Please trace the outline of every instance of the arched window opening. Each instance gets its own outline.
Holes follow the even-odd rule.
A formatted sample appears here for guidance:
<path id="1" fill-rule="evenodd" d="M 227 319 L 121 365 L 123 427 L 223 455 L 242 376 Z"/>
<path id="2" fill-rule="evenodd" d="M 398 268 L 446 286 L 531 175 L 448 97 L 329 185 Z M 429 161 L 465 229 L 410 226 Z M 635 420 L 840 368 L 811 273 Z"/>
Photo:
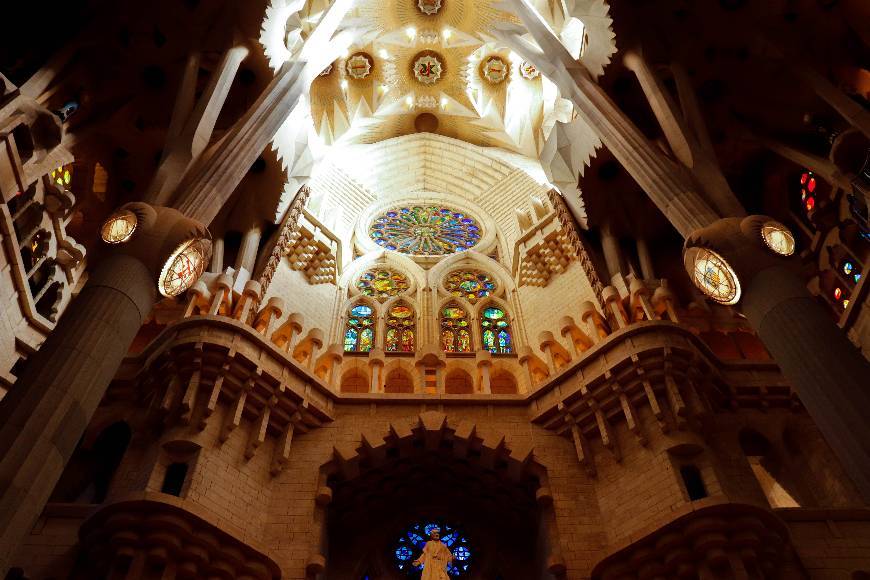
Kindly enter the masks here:
<path id="1" fill-rule="evenodd" d="M 401 369 L 394 369 L 387 374 L 384 389 L 385 393 L 413 393 L 414 389 L 413 382 L 409 374 L 405 371 Z"/>
<path id="2" fill-rule="evenodd" d="M 344 374 L 341 384 L 341 391 L 347 393 L 365 393 L 369 392 L 369 382 L 368 378 L 363 372 L 358 369 L 351 369 Z"/>
<path id="3" fill-rule="evenodd" d="M 415 348 L 416 327 L 415 320 L 415 312 L 407 303 L 401 301 L 396 303 L 389 308 L 386 325 L 385 350 L 388 352 L 414 352 Z"/>
<path id="4" fill-rule="evenodd" d="M 699 469 L 695 465 L 689 464 L 680 467 L 680 473 L 687 493 L 690 500 L 694 501 L 702 499 L 708 496 L 704 482 Z"/>
<path id="5" fill-rule="evenodd" d="M 473 556 L 473 550 L 469 541 L 462 531 L 447 523 L 426 521 L 414 524 L 402 533 L 393 550 L 396 566 L 399 571 L 409 576 L 418 578 L 423 566 L 414 564 L 420 557 L 427 542 L 435 538 L 440 539 L 441 543 L 453 554 L 453 560 L 447 565 L 447 573 L 452 578 L 459 577 L 467 572 Z"/>
<path id="6" fill-rule="evenodd" d="M 384 302 L 390 298 L 407 292 L 410 287 L 410 282 L 405 274 L 389 269 L 383 268 L 368 271 L 359 278 L 356 285 L 361 294 L 378 300 Z"/>
<path id="7" fill-rule="evenodd" d="M 344 341 L 344 352 L 367 352 L 371 351 L 375 343 L 375 319 L 373 307 L 363 303 L 359 303 L 351 307 L 348 313 Z"/>
<path id="8" fill-rule="evenodd" d="M 468 373 L 460 369 L 454 369 L 448 373 L 445 379 L 445 391 L 449 394 L 472 394 L 474 391 L 474 386 L 472 378 Z"/>
<path id="9" fill-rule="evenodd" d="M 441 341 L 442 349 L 446 352 L 450 352 L 467 353 L 472 351 L 471 337 L 469 328 L 470 326 L 468 314 L 458 303 L 452 302 L 441 309 Z"/>
<path id="10" fill-rule="evenodd" d="M 459 270 L 448 275 L 445 281 L 445 288 L 452 295 L 458 297 L 463 297 L 473 304 L 478 300 L 489 296 L 495 291 L 496 286 L 488 274 L 479 271 L 471 270 Z"/>
<path id="11" fill-rule="evenodd" d="M 739 436 L 739 442 L 742 450 L 747 459 L 755 477 L 764 493 L 770 505 L 775 508 L 788 507 L 801 507 L 792 492 L 784 487 L 783 469 L 781 462 L 774 452 L 769 442 L 763 435 L 751 429 L 744 429 Z"/>
<path id="12" fill-rule="evenodd" d="M 187 462 L 173 462 L 167 468 L 161 488 L 161 492 L 180 497 L 187 475 L 189 467 Z"/>
<path id="13" fill-rule="evenodd" d="M 516 381 L 511 373 L 505 370 L 498 370 L 492 374 L 490 381 L 490 386 L 492 394 L 516 394 L 518 391 Z"/>
<path id="14" fill-rule="evenodd" d="M 495 354 L 508 354 L 513 352 L 513 345 L 510 324 L 507 314 L 503 309 L 495 306 L 490 306 L 483 310 L 480 323 L 481 325 L 483 348 Z"/>

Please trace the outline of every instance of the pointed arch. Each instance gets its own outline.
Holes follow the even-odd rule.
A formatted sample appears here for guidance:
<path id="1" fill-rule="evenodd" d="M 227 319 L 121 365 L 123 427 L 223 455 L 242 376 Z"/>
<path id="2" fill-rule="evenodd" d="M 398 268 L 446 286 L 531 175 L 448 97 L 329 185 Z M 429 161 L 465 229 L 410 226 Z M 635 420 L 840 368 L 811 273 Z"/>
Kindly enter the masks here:
<path id="1" fill-rule="evenodd" d="M 400 352 L 411 353 L 415 352 L 418 343 L 417 326 L 417 312 L 411 301 L 402 297 L 397 297 L 384 305 L 385 328 L 384 333 L 384 351 L 389 352 Z"/>
<path id="2" fill-rule="evenodd" d="M 439 341 L 442 350 L 446 352 L 469 353 L 473 351 L 472 326 L 473 322 L 471 309 L 465 300 L 455 299 L 445 301 L 439 308 L 437 313 L 438 317 Z"/>
<path id="3" fill-rule="evenodd" d="M 481 348 L 495 354 L 511 354 L 515 352 L 514 333 L 510 311 L 506 302 L 500 298 L 490 297 L 477 304 L 476 318 L 481 332 Z"/>
<path id="4" fill-rule="evenodd" d="M 377 324 L 379 309 L 374 301 L 367 299 L 358 299 L 351 302 L 345 312 L 345 320 L 343 338 L 343 352 L 368 352 L 375 348 L 377 341 Z"/>

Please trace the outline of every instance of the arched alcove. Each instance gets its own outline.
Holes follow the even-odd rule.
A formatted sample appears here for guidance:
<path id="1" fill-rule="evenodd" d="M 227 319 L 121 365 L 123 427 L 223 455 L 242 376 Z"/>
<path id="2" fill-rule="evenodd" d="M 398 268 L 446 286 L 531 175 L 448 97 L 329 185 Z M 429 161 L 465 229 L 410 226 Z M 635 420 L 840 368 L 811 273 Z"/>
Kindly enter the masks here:
<path id="1" fill-rule="evenodd" d="M 507 580 L 527 580 L 552 577 L 540 574 L 548 557 L 538 536 L 549 532 L 535 494 L 546 481 L 546 470 L 533 459 L 513 456 L 504 450 L 485 447 L 473 428 L 460 435 L 440 413 L 425 413 L 418 424 L 400 437 L 395 430 L 378 443 L 371 441 L 360 447 L 356 456 L 337 455 L 324 469 L 333 496 L 326 515 L 329 551 L 324 578 L 328 580 L 362 579 L 373 570 L 377 571 L 372 580 L 401 580 L 420 576 L 399 569 L 395 552 L 399 539 L 419 522 L 445 523 L 461 532 L 471 553 L 471 564 L 462 578 L 477 580 L 500 578 Z"/>
<path id="2" fill-rule="evenodd" d="M 491 376 L 491 392 L 494 394 L 518 394 L 517 383 L 514 377 L 509 371 L 502 369 L 495 369 Z"/>
<path id="3" fill-rule="evenodd" d="M 396 368 L 389 371 L 386 376 L 384 387 L 384 392 L 389 393 L 414 393 L 414 388 L 413 381 L 410 374 L 405 370 L 400 368 Z"/>
<path id="4" fill-rule="evenodd" d="M 352 368 L 343 374 L 341 382 L 341 392 L 348 393 L 366 393 L 370 391 L 369 378 L 363 371 L 358 368 Z"/>
<path id="5" fill-rule="evenodd" d="M 448 372 L 445 378 L 445 391 L 449 394 L 472 394 L 474 391 L 474 383 L 472 378 L 467 372 L 461 369 L 455 368 Z"/>

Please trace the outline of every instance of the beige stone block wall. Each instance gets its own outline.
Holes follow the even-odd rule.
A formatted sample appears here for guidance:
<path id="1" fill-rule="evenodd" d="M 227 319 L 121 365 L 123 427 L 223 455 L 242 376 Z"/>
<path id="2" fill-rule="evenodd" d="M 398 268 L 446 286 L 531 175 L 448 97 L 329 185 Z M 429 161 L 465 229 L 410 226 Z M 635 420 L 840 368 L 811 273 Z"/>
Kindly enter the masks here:
<path id="1" fill-rule="evenodd" d="M 569 342 L 561 338 L 559 320 L 564 316 L 572 316 L 577 324 L 583 327 L 580 315 L 580 305 L 585 301 L 597 302 L 593 289 L 580 262 L 575 260 L 563 274 L 552 277 L 547 287 L 541 288 L 527 285 L 519 287 L 518 291 L 524 322 L 530 345 L 539 353 L 538 334 L 543 331 L 550 331 L 570 353 L 571 349 Z"/>
<path id="2" fill-rule="evenodd" d="M 273 296 L 281 297 L 285 303 L 285 311 L 280 319 L 272 323 L 272 327 L 277 328 L 284 322 L 291 313 L 297 312 L 303 315 L 304 320 L 303 337 L 311 328 L 319 328 L 324 332 L 324 337 L 328 337 L 333 323 L 333 316 L 337 295 L 336 286 L 332 284 L 323 284 L 313 285 L 309 283 L 303 272 L 291 270 L 285 261 L 279 267 L 268 289 L 264 302 Z"/>

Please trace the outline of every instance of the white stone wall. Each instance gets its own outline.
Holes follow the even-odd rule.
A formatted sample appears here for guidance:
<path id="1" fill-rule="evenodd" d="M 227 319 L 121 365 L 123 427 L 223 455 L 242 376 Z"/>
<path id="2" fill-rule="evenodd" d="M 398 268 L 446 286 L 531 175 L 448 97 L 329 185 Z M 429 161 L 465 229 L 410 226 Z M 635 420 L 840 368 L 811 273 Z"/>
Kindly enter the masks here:
<path id="1" fill-rule="evenodd" d="M 324 332 L 324 336 L 328 338 L 333 320 L 337 293 L 336 286 L 332 284 L 321 284 L 315 285 L 309 284 L 303 272 L 291 270 L 285 262 L 277 271 L 268 289 L 266 299 L 275 296 L 280 296 L 285 302 L 285 310 L 279 322 L 272 324 L 275 329 L 292 313 L 299 313 L 303 315 L 304 321 L 303 335 L 313 328 L 319 328 Z"/>

